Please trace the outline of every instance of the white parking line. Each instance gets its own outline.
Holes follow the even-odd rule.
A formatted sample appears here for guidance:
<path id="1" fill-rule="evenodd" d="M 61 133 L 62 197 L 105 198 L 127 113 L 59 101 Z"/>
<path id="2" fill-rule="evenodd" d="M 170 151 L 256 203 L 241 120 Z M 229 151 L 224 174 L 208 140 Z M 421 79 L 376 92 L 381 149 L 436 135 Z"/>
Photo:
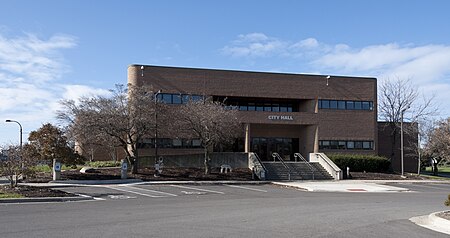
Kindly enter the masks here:
<path id="1" fill-rule="evenodd" d="M 143 193 L 132 191 L 128 190 L 115 187 L 105 186 L 108 188 L 115 190 L 131 193 L 143 196 L 155 198 L 160 198 L 165 197 L 167 196 L 156 196 Z"/>
<path id="2" fill-rule="evenodd" d="M 175 197 L 179 195 L 163 192 L 155 190 L 147 189 L 146 189 L 138 187 L 130 186 L 126 186 L 129 188 L 137 189 L 139 190 L 150 191 L 150 192 L 162 194 L 170 196 L 174 196 Z"/>
<path id="3" fill-rule="evenodd" d="M 254 191 L 262 192 L 266 192 L 268 191 L 264 190 L 252 188 L 242 186 L 232 185 L 224 185 L 226 186 L 234 188 L 238 188 L 243 189 Z"/>
<path id="4" fill-rule="evenodd" d="M 214 191 L 212 190 L 202 189 L 190 187 L 178 185 L 171 185 L 169 186 L 180 188 L 195 190 L 200 191 L 215 193 L 220 194 L 225 194 L 224 192 Z"/>

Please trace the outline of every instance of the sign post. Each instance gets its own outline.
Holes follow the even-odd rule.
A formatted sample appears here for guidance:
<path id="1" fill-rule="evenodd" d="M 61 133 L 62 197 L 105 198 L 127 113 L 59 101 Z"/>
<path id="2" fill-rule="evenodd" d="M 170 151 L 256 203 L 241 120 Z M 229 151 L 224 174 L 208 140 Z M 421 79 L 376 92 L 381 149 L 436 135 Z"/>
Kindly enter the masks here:
<path id="1" fill-rule="evenodd" d="M 59 180 L 60 178 L 61 168 L 61 164 L 59 161 L 58 163 L 56 159 L 53 159 L 53 181 Z"/>
<path id="2" fill-rule="evenodd" d="M 128 165 L 126 160 L 124 159 L 122 159 L 121 162 L 121 179 L 127 179 L 127 175 Z"/>

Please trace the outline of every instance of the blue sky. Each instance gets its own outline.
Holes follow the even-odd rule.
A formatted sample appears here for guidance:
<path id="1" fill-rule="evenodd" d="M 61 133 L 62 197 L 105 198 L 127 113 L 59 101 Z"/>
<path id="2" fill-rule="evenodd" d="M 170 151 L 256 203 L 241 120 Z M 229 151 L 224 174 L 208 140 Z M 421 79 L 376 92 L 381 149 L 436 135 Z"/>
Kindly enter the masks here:
<path id="1" fill-rule="evenodd" d="M 16 0 L 12 1 L 2 1 L 0 10 L 0 144 L 19 142 L 18 125 L 3 122 L 8 118 L 20 121 L 24 128 L 24 139 L 28 138 L 28 133 L 47 122 L 55 122 L 54 112 L 58 109 L 58 101 L 62 99 L 75 99 L 83 95 L 104 94 L 117 83 L 126 83 L 127 65 L 132 64 L 146 64 L 244 70 L 363 76 L 378 77 L 380 82 L 394 78 L 410 78 L 422 93 L 428 95 L 435 94 L 441 112 L 440 117 L 450 117 L 450 18 L 448 14 L 450 1 L 384 0 L 362 1 L 358 0 L 272 1 L 251 0 L 247 1 L 228 0 L 224 1 L 136 1 L 100 0 L 92 1 L 72 0 Z"/>

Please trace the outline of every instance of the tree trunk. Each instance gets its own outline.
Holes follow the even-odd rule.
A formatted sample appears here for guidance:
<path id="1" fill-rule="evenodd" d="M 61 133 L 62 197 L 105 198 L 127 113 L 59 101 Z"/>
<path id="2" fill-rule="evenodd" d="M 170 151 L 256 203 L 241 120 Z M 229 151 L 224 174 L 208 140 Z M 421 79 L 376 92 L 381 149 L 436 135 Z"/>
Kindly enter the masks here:
<path id="1" fill-rule="evenodd" d="M 210 160 L 208 151 L 208 147 L 205 147 L 204 150 L 204 160 L 205 172 L 206 176 L 208 174 L 210 174 Z"/>
<path id="2" fill-rule="evenodd" d="M 137 159 L 136 157 L 132 157 L 130 160 L 131 164 L 131 170 L 132 174 L 137 174 L 138 172 Z"/>
<path id="3" fill-rule="evenodd" d="M 438 176 L 438 163 L 433 163 L 433 175 Z"/>

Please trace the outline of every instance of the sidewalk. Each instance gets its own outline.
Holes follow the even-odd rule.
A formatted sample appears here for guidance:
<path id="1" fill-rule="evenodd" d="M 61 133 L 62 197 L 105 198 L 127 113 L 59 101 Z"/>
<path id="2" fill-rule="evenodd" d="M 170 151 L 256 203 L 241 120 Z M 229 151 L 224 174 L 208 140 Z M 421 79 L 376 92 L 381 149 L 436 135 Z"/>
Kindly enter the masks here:
<path id="1" fill-rule="evenodd" d="M 428 215 L 415 217 L 410 218 L 409 220 L 414 223 L 418 225 L 432 230 L 450 235 L 450 220 L 445 219 L 437 216 L 436 214 L 441 212 L 436 212 Z"/>
<path id="2" fill-rule="evenodd" d="M 406 183 L 450 183 L 449 181 L 431 180 L 340 180 L 338 181 L 295 181 L 275 182 L 271 182 L 274 184 L 284 186 L 292 187 L 307 191 L 314 192 L 407 192 L 411 190 L 405 188 L 395 187 L 395 185 L 387 185 L 385 184 Z"/>

